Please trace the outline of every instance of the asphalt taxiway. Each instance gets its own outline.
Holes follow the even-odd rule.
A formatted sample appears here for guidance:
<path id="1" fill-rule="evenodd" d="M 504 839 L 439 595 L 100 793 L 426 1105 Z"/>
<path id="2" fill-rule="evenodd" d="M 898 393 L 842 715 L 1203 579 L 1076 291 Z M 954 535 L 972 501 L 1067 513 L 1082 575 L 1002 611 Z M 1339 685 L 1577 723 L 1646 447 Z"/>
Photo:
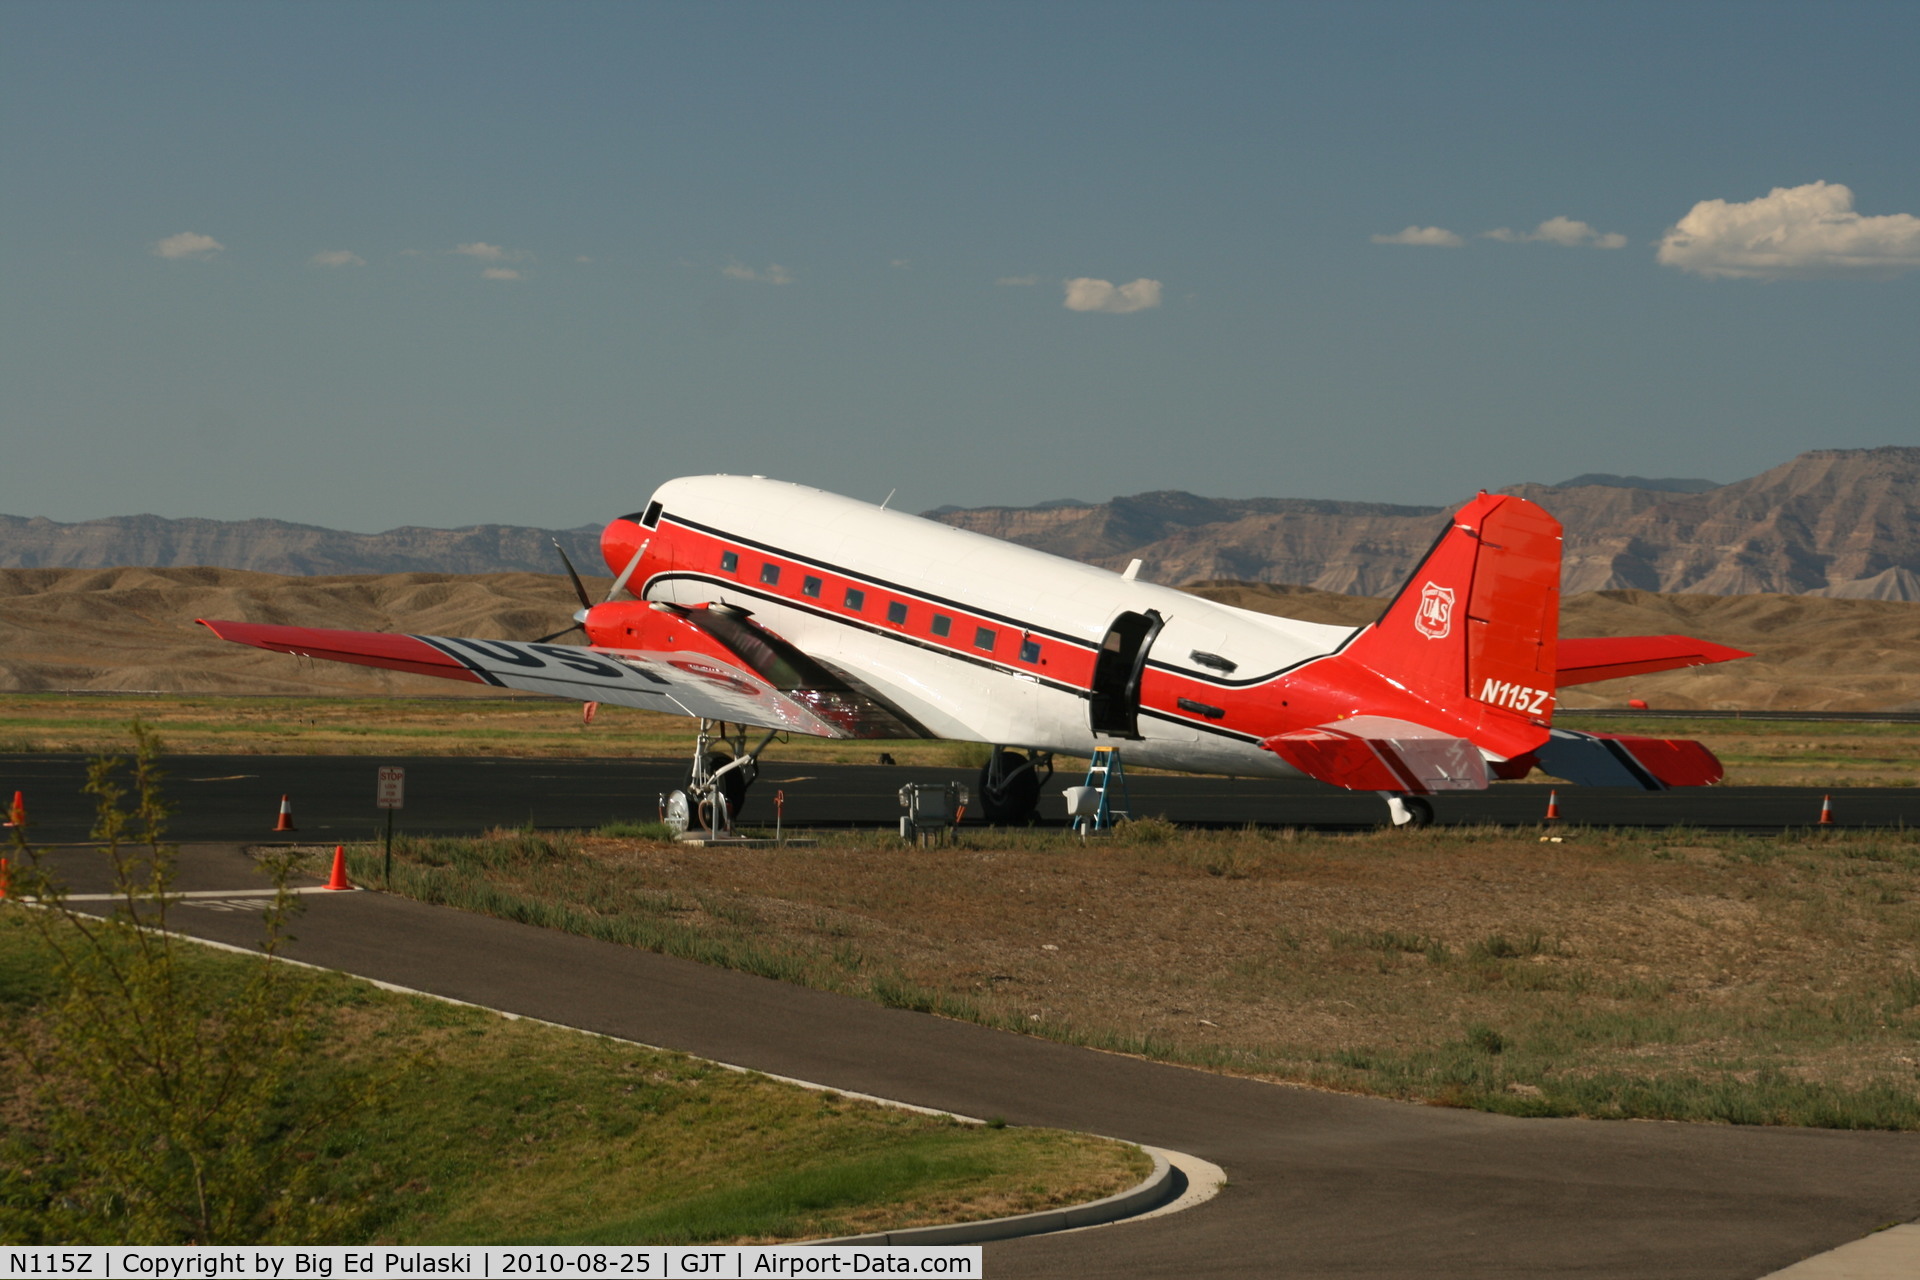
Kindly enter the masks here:
<path id="1" fill-rule="evenodd" d="M 344 841 L 367 838 L 384 819 L 375 805 L 375 769 L 388 763 L 406 768 L 405 808 L 396 816 L 401 830 L 460 835 L 492 827 L 593 828 L 610 821 L 653 821 L 661 793 L 684 784 L 685 764 L 667 760 L 241 755 L 184 755 L 166 759 L 166 795 L 176 811 L 171 830 L 182 840 L 247 840 L 267 838 L 286 794 L 301 838 Z M 1384 820 L 1384 804 L 1373 794 L 1344 792 L 1312 781 L 1141 775 L 1129 779 L 1132 812 L 1192 824 L 1235 826 L 1251 823 L 1342 830 L 1375 827 Z M 1815 824 L 1826 792 L 1808 787 L 1700 787 L 1654 794 L 1616 789 L 1563 787 L 1557 792 L 1563 821 L 1576 824 L 1770 830 Z M 770 756 L 740 818 L 749 826 L 772 825 L 774 793 L 783 792 L 786 824 L 893 826 L 901 813 L 897 792 L 906 782 L 977 782 L 977 771 L 961 768 L 790 763 Z M 23 791 L 36 838 L 53 841 L 85 839 L 91 824 L 92 803 L 81 792 L 87 766 L 84 755 L 0 755 L 0 800 Z M 1548 786 L 1503 783 L 1481 793 L 1440 794 L 1432 800 L 1440 823 L 1533 824 L 1545 814 Z M 1920 826 L 1920 788 L 1871 787 L 1831 792 L 1838 826 Z M 1041 817 L 1064 824 L 1063 789 L 1082 780 L 1061 771 L 1042 794 Z"/>
<path id="2" fill-rule="evenodd" d="M 841 1088 L 966 1114 L 1101 1133 L 1191 1153 L 1223 1167 L 1232 1181 L 1216 1199 L 1190 1211 L 1110 1228 L 990 1244 L 985 1255 L 992 1276 L 1450 1278 L 1519 1276 L 1755 1278 L 1920 1214 L 1920 1135 L 1570 1120 L 1524 1120 L 1270 1085 L 1066 1046 L 372 892 L 304 894 L 288 956 L 409 988 Z M 201 894 L 174 908 L 174 928 L 244 948 L 259 938 L 258 901 L 237 895 L 262 881 L 239 844 L 185 847 L 176 888 Z M 74 848 L 51 855 L 76 893 L 103 890 L 98 855 Z"/>

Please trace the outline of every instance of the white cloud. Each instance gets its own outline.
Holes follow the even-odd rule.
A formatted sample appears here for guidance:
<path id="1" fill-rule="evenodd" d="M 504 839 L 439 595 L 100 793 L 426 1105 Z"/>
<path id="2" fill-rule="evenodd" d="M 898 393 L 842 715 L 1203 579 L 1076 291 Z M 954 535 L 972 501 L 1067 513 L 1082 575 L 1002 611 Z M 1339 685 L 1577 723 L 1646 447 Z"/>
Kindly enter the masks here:
<path id="1" fill-rule="evenodd" d="M 1033 286 L 1039 284 L 1039 277 L 1035 275 L 1026 275 L 1024 276 L 1010 276 L 998 278 L 995 283 L 1000 286 Z"/>
<path id="2" fill-rule="evenodd" d="M 722 269 L 722 274 L 729 278 L 781 285 L 794 283 L 794 276 L 785 268 L 777 264 L 771 264 L 763 271 L 758 271 L 735 260 Z"/>
<path id="3" fill-rule="evenodd" d="M 516 256 L 500 246 L 488 244 L 484 242 L 473 242 L 456 246 L 451 252 L 485 261 L 503 261 Z"/>
<path id="4" fill-rule="evenodd" d="M 501 267 L 488 267 L 482 271 L 482 278 L 493 280 L 518 280 L 522 278 L 522 273 L 516 269 Z"/>
<path id="5" fill-rule="evenodd" d="M 912 263 L 910 259 L 900 258 L 890 260 L 889 264 L 891 268 L 900 269 L 910 269 Z"/>
<path id="6" fill-rule="evenodd" d="M 157 256 L 167 259 L 207 259 L 224 249 L 223 245 L 211 236 L 192 232 L 182 232 L 156 241 L 152 246 L 152 252 Z"/>
<path id="7" fill-rule="evenodd" d="M 1761 279 L 1885 279 L 1920 266 L 1920 219 L 1907 213 L 1866 217 L 1853 210 L 1853 192 L 1843 184 L 1820 181 L 1796 187 L 1774 189 L 1767 195 L 1747 202 L 1699 201 L 1659 242 L 1657 259 L 1661 264 L 1711 277 L 1739 277 Z"/>
<path id="8" fill-rule="evenodd" d="M 1507 228 L 1498 228 L 1484 233 L 1485 238 L 1506 242 L 1538 242 L 1558 244 L 1564 247 L 1590 247 L 1607 250 L 1624 248 L 1627 243 L 1626 237 L 1619 233 L 1602 233 L 1583 221 L 1557 216 L 1541 222 L 1531 233 L 1520 233 Z"/>
<path id="9" fill-rule="evenodd" d="M 1372 235 L 1372 243 L 1455 248 L 1462 246 L 1464 242 L 1461 236 L 1451 231 L 1438 227 L 1422 227 L 1410 225 L 1401 231 L 1390 235 Z"/>
<path id="10" fill-rule="evenodd" d="M 1126 314 L 1156 307 L 1161 303 L 1162 285 L 1158 280 L 1143 278 L 1118 286 L 1104 280 L 1089 278 L 1076 278 L 1065 281 L 1065 308 L 1076 311 Z"/>
<path id="11" fill-rule="evenodd" d="M 309 260 L 312 265 L 334 268 L 350 266 L 364 266 L 366 261 L 348 249 L 316 252 Z"/>

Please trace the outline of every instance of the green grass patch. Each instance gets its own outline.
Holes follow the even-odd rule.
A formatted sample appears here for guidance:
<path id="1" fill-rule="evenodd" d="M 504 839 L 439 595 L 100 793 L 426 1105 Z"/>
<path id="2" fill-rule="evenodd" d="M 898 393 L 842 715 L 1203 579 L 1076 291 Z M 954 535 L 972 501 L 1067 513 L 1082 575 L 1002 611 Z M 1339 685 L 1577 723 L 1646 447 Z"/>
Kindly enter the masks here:
<path id="1" fill-rule="evenodd" d="M 334 1243 L 692 1243 L 806 1238 L 1022 1212 L 1096 1198 L 1137 1182 L 1149 1165 L 1139 1150 L 1083 1135 L 972 1125 L 809 1091 L 686 1057 L 396 993 L 337 975 L 288 970 L 319 1014 L 306 1069 L 292 1078 L 278 1104 L 292 1117 L 345 1077 L 382 1081 L 378 1103 L 329 1130 L 309 1156 L 327 1171 L 319 1187 L 348 1228 Z M 9 1060 L 0 1085 L 0 1113 L 10 1117 L 0 1178 L 0 1239 L 42 1244 L 43 1205 L 65 1175 L 44 1163 L 44 1117 L 35 1080 Z M 0 1029 L 10 1050 L 32 1041 L 57 990 L 44 978 L 54 966 L 24 907 L 0 905 Z M 218 1005 L 255 960 L 182 944 L 189 997 Z M 528 837 L 499 856 L 540 858 L 546 846 Z"/>

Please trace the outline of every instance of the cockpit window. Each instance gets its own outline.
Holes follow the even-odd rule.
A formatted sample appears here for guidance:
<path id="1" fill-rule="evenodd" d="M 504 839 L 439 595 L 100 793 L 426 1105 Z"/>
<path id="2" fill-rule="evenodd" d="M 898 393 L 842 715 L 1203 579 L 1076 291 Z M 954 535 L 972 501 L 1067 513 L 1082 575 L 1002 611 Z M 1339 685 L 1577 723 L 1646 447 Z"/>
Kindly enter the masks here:
<path id="1" fill-rule="evenodd" d="M 656 528 L 662 511 L 662 503 L 656 499 L 648 505 L 639 522 L 644 527 L 651 529 Z"/>

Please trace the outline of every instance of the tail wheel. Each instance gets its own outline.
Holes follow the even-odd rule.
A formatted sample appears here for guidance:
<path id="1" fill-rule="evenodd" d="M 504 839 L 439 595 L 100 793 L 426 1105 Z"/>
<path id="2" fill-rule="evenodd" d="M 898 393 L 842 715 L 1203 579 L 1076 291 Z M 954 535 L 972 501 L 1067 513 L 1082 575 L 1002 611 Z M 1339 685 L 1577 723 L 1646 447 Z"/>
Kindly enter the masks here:
<path id="1" fill-rule="evenodd" d="M 1038 810 L 1042 779 L 1034 769 L 1026 768 L 1028 760 L 1024 754 L 1009 751 L 1000 753 L 1002 785 L 997 791 L 989 786 L 992 763 L 982 768 L 978 788 L 982 801 L 983 818 L 991 824 L 1001 825 L 1029 822 Z"/>
<path id="2" fill-rule="evenodd" d="M 755 768 L 751 761 L 744 765 L 719 775 L 717 785 L 726 805 L 727 813 L 732 821 L 738 821 Z M 701 800 L 694 816 L 702 827 L 711 830 L 718 828 L 719 816 L 711 813 L 711 800 Z M 712 753 L 707 758 L 707 771 L 710 778 L 733 761 L 733 757 L 723 753 Z M 689 777 L 689 787 L 693 780 Z"/>

